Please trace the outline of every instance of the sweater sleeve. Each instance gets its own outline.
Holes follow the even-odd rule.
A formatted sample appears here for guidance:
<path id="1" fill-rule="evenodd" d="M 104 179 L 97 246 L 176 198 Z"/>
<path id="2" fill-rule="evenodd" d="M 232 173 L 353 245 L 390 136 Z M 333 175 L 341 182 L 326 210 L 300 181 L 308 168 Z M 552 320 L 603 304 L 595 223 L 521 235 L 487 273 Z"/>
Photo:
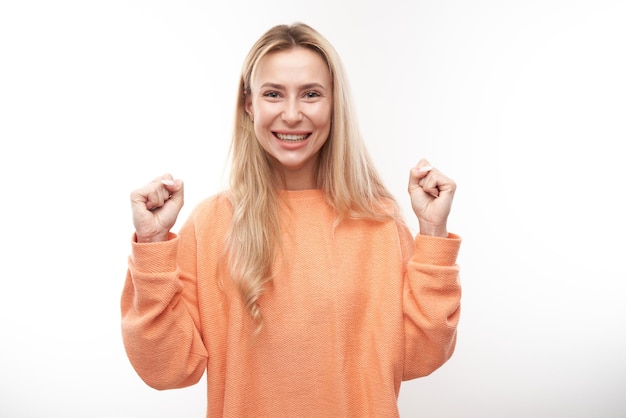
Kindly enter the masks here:
<path id="1" fill-rule="evenodd" d="M 207 363 L 207 354 L 200 331 L 196 284 L 196 246 L 193 222 L 188 221 L 180 231 L 180 235 L 170 234 L 168 241 L 154 243 L 137 243 L 133 240 L 126 279 L 121 298 L 122 328 L 123 341 L 129 360 L 140 377 L 150 386 L 159 390 L 184 387 L 197 383 L 203 374 Z"/>
<path id="2" fill-rule="evenodd" d="M 456 261 L 461 241 L 459 236 L 451 234 L 446 238 L 431 237 L 418 234 L 414 239 L 405 239 L 404 254 L 412 254 L 406 265 L 403 293 L 405 345 L 403 380 L 407 380 L 428 375 L 440 367 L 452 356 L 456 342 L 456 334 L 460 311 L 461 287 L 459 279 L 459 268 Z M 410 247 L 414 245 L 414 253 Z"/>

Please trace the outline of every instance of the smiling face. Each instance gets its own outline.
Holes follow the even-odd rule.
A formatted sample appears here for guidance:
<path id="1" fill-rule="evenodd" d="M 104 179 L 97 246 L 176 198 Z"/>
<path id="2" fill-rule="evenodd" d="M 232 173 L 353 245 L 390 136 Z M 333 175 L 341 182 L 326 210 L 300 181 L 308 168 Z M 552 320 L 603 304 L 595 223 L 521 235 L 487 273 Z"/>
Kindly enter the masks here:
<path id="1" fill-rule="evenodd" d="M 327 65 L 320 55 L 308 48 L 297 47 L 284 51 L 273 52 L 263 57 L 258 64 L 250 85 L 250 94 L 246 99 L 246 111 L 253 117 L 255 134 L 259 143 L 270 156 L 275 170 L 280 170 L 286 182 L 287 189 L 309 189 L 315 187 L 315 170 L 319 151 L 329 137 L 331 125 L 332 104 L 333 104 L 331 75 Z"/>

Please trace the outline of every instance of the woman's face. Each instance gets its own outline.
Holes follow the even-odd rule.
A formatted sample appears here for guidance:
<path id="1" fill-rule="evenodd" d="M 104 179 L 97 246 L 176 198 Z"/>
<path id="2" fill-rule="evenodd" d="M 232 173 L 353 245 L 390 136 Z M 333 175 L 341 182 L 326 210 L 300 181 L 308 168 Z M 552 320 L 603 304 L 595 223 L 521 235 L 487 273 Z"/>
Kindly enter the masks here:
<path id="1" fill-rule="evenodd" d="M 320 55 L 306 48 L 298 47 L 287 50 L 270 53 L 260 60 L 250 86 L 251 92 L 246 101 L 246 111 L 253 117 L 255 134 L 260 144 L 272 158 L 275 169 L 282 171 L 288 189 L 307 189 L 315 187 L 315 169 L 319 151 L 329 137 L 332 111 L 332 81 L 328 67 Z"/>

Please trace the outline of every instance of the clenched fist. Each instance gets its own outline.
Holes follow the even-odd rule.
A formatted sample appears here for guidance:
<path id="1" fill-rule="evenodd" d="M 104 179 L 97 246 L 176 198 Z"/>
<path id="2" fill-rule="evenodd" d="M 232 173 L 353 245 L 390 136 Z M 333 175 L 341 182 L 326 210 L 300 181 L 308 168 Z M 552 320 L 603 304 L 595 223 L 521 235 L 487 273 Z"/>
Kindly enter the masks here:
<path id="1" fill-rule="evenodd" d="M 411 169 L 410 174 L 408 190 L 411 199 L 412 207 L 418 219 L 421 234 L 442 237 L 448 237 L 447 224 L 447 219 L 451 209 L 453 198 L 456 188 L 456 183 L 438 170 L 432 167 L 427 160 L 423 159 L 416 166 Z"/>
<path id="2" fill-rule="evenodd" d="M 132 192 L 130 196 L 131 202 L 133 221 L 136 233 L 137 242 L 153 242 L 166 240 L 170 230 L 174 225 L 178 215 L 184 203 L 184 189 L 182 180 L 174 180 L 171 175 L 167 174 L 156 178 L 146 185 Z"/>

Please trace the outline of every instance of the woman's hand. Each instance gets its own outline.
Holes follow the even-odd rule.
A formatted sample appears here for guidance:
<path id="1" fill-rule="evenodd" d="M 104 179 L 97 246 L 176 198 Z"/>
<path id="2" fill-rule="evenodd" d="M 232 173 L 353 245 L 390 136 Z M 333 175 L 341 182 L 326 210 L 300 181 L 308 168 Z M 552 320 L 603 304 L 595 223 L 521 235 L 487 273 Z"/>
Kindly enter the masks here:
<path id="1" fill-rule="evenodd" d="M 410 174 L 408 190 L 411 199 L 412 207 L 418 219 L 421 234 L 442 237 L 448 237 L 447 224 L 447 219 L 451 209 L 453 198 L 456 188 L 456 183 L 438 170 L 432 167 L 427 160 L 423 159 L 416 166 L 411 169 Z"/>
<path id="2" fill-rule="evenodd" d="M 153 242 L 166 240 L 170 230 L 174 225 L 184 202 L 184 189 L 182 180 L 174 180 L 171 175 L 167 174 L 158 177 L 143 187 L 133 191 L 130 195 L 133 221 L 136 232 L 137 242 Z"/>

